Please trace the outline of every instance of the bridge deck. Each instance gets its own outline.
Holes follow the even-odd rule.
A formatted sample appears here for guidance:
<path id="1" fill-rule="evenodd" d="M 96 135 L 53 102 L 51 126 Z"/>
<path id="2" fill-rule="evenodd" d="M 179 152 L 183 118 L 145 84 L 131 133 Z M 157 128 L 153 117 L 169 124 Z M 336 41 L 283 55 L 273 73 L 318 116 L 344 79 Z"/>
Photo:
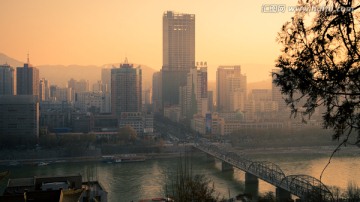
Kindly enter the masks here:
<path id="1" fill-rule="evenodd" d="M 202 142 L 200 143 L 196 143 L 194 147 L 218 159 L 228 163 L 234 167 L 238 168 L 247 173 L 249 173 L 275 186 L 283 189 L 300 198 L 305 201 L 332 201 L 333 199 L 332 193 L 329 190 L 324 184 L 315 178 L 307 175 L 292 175 L 286 176 L 279 166 L 273 163 L 269 162 L 265 162 L 253 161 L 249 159 L 244 155 L 240 155 L 234 152 L 226 151 L 229 149 L 221 148 L 221 149 L 213 144 L 206 142 Z"/>

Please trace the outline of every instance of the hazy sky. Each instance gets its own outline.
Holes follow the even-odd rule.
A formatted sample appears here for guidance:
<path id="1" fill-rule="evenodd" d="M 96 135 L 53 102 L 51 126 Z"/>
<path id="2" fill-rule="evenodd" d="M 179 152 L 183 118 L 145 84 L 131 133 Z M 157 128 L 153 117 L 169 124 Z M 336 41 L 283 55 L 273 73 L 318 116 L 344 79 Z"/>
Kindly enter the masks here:
<path id="1" fill-rule="evenodd" d="M 165 11 L 170 10 L 178 12 L 196 14 L 196 61 L 208 61 L 210 80 L 214 80 L 216 69 L 219 65 L 229 65 L 238 64 L 242 65 L 242 72 L 247 74 L 249 81 L 263 80 L 267 78 L 276 58 L 280 53 L 280 47 L 275 40 L 277 33 L 284 22 L 289 20 L 294 13 L 286 11 L 282 13 L 262 13 L 262 6 L 270 4 L 283 4 L 287 6 L 297 5 L 295 0 L 200 0 L 65 0 L 58 1 L 39 0 L 1 0 L 0 25 L 1 29 L 0 42 L 0 51 L 18 60 L 25 61 L 28 50 L 32 65 L 59 64 L 99 65 L 110 63 L 122 62 L 125 56 L 133 63 L 144 64 L 158 70 L 162 67 L 162 16 Z"/>

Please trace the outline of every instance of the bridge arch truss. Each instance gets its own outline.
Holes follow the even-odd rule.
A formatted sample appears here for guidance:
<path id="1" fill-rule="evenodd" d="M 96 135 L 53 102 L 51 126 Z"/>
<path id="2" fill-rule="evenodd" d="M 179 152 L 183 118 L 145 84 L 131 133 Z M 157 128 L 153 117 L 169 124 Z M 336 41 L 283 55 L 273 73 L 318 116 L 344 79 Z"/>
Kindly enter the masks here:
<path id="1" fill-rule="evenodd" d="M 279 186 L 284 178 L 285 178 L 285 174 L 282 170 L 277 164 L 267 161 L 256 161 L 252 163 L 248 168 L 249 171 L 255 174 L 255 173 L 263 179 L 263 180 L 268 182 L 274 185 Z"/>
<path id="2" fill-rule="evenodd" d="M 303 200 L 308 201 L 333 201 L 334 199 L 332 194 L 325 184 L 324 184 L 319 180 L 318 179 L 308 175 L 290 175 L 285 177 L 282 181 L 282 186 L 287 187 L 288 190 L 295 195 L 300 196 Z"/>
<path id="3" fill-rule="evenodd" d="M 234 152 L 228 151 L 221 149 L 214 145 L 210 143 L 196 143 L 195 147 L 219 159 L 231 164 L 231 165 L 240 169 L 246 172 L 250 173 L 263 180 L 275 186 L 283 189 L 288 191 L 292 194 L 301 198 L 302 200 L 311 202 L 314 201 L 333 201 L 334 199 L 332 194 L 330 190 L 319 180 L 311 176 L 307 175 L 292 175 L 286 176 L 282 169 L 278 165 L 268 161 L 252 161 L 244 155 L 240 155 Z"/>

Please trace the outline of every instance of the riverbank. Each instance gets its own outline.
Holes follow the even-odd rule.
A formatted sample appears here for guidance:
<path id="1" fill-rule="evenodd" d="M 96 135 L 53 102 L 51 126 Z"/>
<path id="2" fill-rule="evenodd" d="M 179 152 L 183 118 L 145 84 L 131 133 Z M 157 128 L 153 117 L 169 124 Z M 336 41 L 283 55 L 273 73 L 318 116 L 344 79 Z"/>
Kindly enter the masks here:
<path id="1" fill-rule="evenodd" d="M 302 156 L 306 155 L 310 157 L 330 157 L 336 147 L 330 146 L 322 146 L 320 147 L 292 147 L 270 148 L 247 148 L 247 149 L 236 147 L 232 148 L 233 151 L 243 154 L 251 158 L 258 159 L 277 156 L 290 157 Z M 4 166 L 17 165 L 36 165 L 40 162 L 55 163 L 62 163 L 66 162 L 70 163 L 83 162 L 99 162 L 103 160 L 101 155 L 97 155 L 93 156 L 84 156 L 62 157 L 41 158 L 19 159 L 14 158 L 12 159 L 6 159 L 0 160 L 0 165 Z M 139 156 L 145 156 L 146 160 L 157 159 L 172 158 L 181 156 L 186 151 L 194 151 L 197 153 L 201 154 L 201 152 L 193 149 L 189 146 L 181 146 L 183 147 L 178 147 L 176 151 L 169 152 L 149 153 L 133 153 Z M 340 149 L 334 156 L 337 157 L 360 157 L 360 148 L 355 146 L 348 146 Z M 114 155 L 120 155 L 124 153 L 119 153 L 117 154 L 111 154 Z M 22 151 L 25 153 L 27 151 Z"/>
<path id="2" fill-rule="evenodd" d="M 305 155 L 309 157 L 330 157 L 336 149 L 336 146 L 319 146 L 317 147 L 288 147 L 266 148 L 250 148 L 246 149 L 240 148 L 234 148 L 234 150 L 240 153 L 244 153 L 246 155 L 253 158 L 259 158 L 275 156 L 290 157 L 304 156 Z M 334 157 L 360 157 L 360 148 L 356 146 L 349 146 L 345 147 L 341 147 L 336 153 L 335 151 Z"/>
<path id="3" fill-rule="evenodd" d="M 3 166 L 8 166 L 29 165 L 34 165 L 34 166 L 41 162 L 45 162 L 50 164 L 67 163 L 71 163 L 92 162 L 101 162 L 103 159 L 103 155 L 98 155 L 100 156 L 91 156 L 69 157 L 61 157 L 47 158 L 25 159 L 19 159 L 13 160 L 15 159 L 7 160 L 0 160 L 0 165 Z M 136 153 L 137 156 L 144 156 L 146 160 L 158 159 L 173 158 L 178 157 L 184 152 L 182 151 L 178 151 L 180 152 L 164 153 Z M 114 154 L 114 156 L 119 155 L 124 155 L 122 154 Z"/>

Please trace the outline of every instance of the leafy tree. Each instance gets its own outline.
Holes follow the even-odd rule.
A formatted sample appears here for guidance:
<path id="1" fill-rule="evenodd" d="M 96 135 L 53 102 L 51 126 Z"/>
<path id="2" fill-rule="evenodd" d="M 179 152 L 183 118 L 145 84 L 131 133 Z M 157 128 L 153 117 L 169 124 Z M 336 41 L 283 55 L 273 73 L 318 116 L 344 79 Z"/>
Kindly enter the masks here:
<path id="1" fill-rule="evenodd" d="M 215 196 L 215 189 L 213 184 L 211 184 L 211 180 L 204 175 L 194 174 L 192 172 L 192 166 L 190 157 L 185 156 L 180 158 L 177 169 L 176 174 L 170 177 L 170 187 L 168 183 L 164 186 L 166 186 L 166 193 L 169 186 L 172 197 L 174 201 L 185 202 L 191 201 L 206 202 L 212 202 L 221 201 Z"/>
<path id="2" fill-rule="evenodd" d="M 357 185 L 357 184 L 353 182 L 349 182 L 345 193 L 345 197 L 349 202 L 353 202 L 360 201 L 360 189 Z"/>
<path id="3" fill-rule="evenodd" d="M 323 118 L 323 123 L 325 128 L 334 129 L 333 139 L 341 141 L 339 145 L 332 155 L 342 146 L 351 143 L 360 145 L 360 45 L 360 15 L 359 11 L 360 5 L 359 1 L 349 0 L 299 0 L 298 6 L 304 9 L 295 13 L 290 22 L 286 22 L 279 33 L 277 40 L 282 46 L 282 53 L 276 61 L 276 65 L 280 70 L 273 72 L 274 83 L 280 87 L 286 102 L 291 109 L 292 115 L 302 115 L 304 122 L 306 117 L 310 117 L 319 106 L 324 109 Z M 355 136 L 354 141 L 350 141 L 350 136 Z M 352 132 L 357 132 L 357 135 L 352 135 Z"/>
<path id="4" fill-rule="evenodd" d="M 258 202 L 275 202 L 276 200 L 276 198 L 274 192 L 270 191 L 263 194 L 263 195 L 259 197 Z"/>
<path id="5" fill-rule="evenodd" d="M 127 125 L 123 127 L 118 130 L 117 139 L 117 141 L 128 142 L 130 140 L 132 142 L 134 142 L 137 138 L 137 134 L 136 132 L 131 126 Z"/>

